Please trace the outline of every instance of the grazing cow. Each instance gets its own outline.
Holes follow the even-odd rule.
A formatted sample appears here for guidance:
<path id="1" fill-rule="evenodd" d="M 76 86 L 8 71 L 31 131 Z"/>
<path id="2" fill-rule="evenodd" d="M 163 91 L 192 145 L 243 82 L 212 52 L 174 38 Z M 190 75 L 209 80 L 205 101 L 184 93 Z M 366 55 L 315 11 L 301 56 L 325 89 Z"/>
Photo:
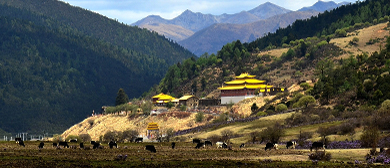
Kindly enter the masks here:
<path id="1" fill-rule="evenodd" d="M 100 143 L 96 143 L 96 141 L 93 145 L 93 149 L 98 149 L 100 147 Z"/>
<path id="2" fill-rule="evenodd" d="M 227 144 L 223 142 L 216 142 L 217 149 L 218 148 L 227 148 Z"/>
<path id="3" fill-rule="evenodd" d="M 221 145 L 223 146 L 221 147 L 225 149 L 230 147 L 231 149 L 231 146 L 229 146 L 225 143 L 224 143 Z"/>
<path id="4" fill-rule="evenodd" d="M 310 151 L 312 151 L 312 149 L 318 150 L 319 149 L 325 149 L 326 147 L 327 146 L 323 144 L 325 143 L 319 142 L 313 142 L 312 146 L 310 147 Z"/>
<path id="5" fill-rule="evenodd" d="M 212 146 L 212 142 L 210 141 L 205 141 L 205 145 L 207 146 L 211 145 L 209 146 Z"/>
<path id="6" fill-rule="evenodd" d="M 294 149 L 295 149 L 296 145 L 296 141 L 289 141 L 288 143 L 287 141 L 286 148 L 288 149 L 290 147 Z"/>
<path id="7" fill-rule="evenodd" d="M 245 146 L 245 144 L 243 142 L 240 146 L 240 148 L 246 147 Z"/>
<path id="8" fill-rule="evenodd" d="M 202 147 L 205 148 L 205 143 L 198 143 L 195 148 L 198 149 Z"/>
<path id="9" fill-rule="evenodd" d="M 59 142 L 58 146 L 63 146 L 65 149 L 65 147 L 69 148 L 69 146 L 67 142 Z"/>
<path id="10" fill-rule="evenodd" d="M 84 145 L 81 141 L 80 145 L 80 149 L 84 149 Z"/>
<path id="11" fill-rule="evenodd" d="M 173 142 L 171 144 L 173 150 L 175 147 L 175 142 Z"/>
<path id="12" fill-rule="evenodd" d="M 197 143 L 197 144 L 202 142 L 198 139 L 193 139 L 193 143 Z"/>
<path id="13" fill-rule="evenodd" d="M 43 141 L 42 143 L 41 141 L 38 147 L 40 149 L 42 149 L 44 145 Z"/>
<path id="14" fill-rule="evenodd" d="M 57 143 L 53 143 L 53 147 L 57 147 Z"/>
<path id="15" fill-rule="evenodd" d="M 143 142 L 143 138 L 141 137 L 139 137 L 135 139 L 135 143 L 142 142 Z"/>
<path id="16" fill-rule="evenodd" d="M 267 149 L 271 150 L 272 148 L 276 150 L 278 150 L 278 144 L 274 143 L 267 143 L 265 148 L 265 152 Z"/>
<path id="17" fill-rule="evenodd" d="M 25 145 L 23 141 L 21 140 L 16 142 L 21 146 L 25 147 Z"/>
<path id="18" fill-rule="evenodd" d="M 145 150 L 147 150 L 151 152 L 156 153 L 156 149 L 155 149 L 154 145 L 146 145 L 145 148 Z"/>
<path id="19" fill-rule="evenodd" d="M 117 145 L 117 143 L 113 141 L 110 141 L 108 144 L 111 150 L 114 146 L 117 148 L 118 148 Z"/>
<path id="20" fill-rule="evenodd" d="M 72 139 L 68 141 L 70 142 L 73 143 L 71 142 L 77 143 L 77 139 Z"/>

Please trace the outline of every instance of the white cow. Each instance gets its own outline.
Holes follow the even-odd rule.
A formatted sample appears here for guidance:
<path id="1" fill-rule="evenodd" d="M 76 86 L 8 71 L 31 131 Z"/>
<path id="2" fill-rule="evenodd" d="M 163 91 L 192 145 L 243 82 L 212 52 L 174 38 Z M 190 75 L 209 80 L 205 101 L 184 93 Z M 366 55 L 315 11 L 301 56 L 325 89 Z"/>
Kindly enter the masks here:
<path id="1" fill-rule="evenodd" d="M 216 142 L 217 149 L 218 148 L 227 148 L 227 144 L 223 142 Z"/>

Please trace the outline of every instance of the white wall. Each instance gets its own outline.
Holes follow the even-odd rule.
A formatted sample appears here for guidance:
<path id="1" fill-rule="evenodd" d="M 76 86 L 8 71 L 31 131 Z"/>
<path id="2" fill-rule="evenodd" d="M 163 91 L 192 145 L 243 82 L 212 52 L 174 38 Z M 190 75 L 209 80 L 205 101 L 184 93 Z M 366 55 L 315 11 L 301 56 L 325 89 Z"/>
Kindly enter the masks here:
<path id="1" fill-rule="evenodd" d="M 249 95 L 247 96 L 231 96 L 221 97 L 221 104 L 237 103 L 242 100 L 249 98 L 256 97 L 253 95 Z"/>

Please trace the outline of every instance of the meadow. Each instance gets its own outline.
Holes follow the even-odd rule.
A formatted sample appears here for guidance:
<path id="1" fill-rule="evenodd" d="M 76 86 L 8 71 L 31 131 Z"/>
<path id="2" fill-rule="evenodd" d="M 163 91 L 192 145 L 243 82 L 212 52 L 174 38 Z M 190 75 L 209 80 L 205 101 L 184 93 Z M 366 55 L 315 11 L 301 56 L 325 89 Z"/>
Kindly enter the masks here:
<path id="1" fill-rule="evenodd" d="M 52 142 L 45 142 L 44 148 L 40 150 L 38 148 L 39 142 L 25 142 L 26 147 L 20 146 L 13 141 L 7 142 L 0 142 L 0 167 L 366 167 L 369 165 L 365 164 L 355 164 L 355 160 L 364 163 L 364 156 L 368 153 L 370 149 L 333 149 L 326 151 L 332 153 L 332 159 L 329 161 L 323 161 L 313 162 L 307 157 L 311 152 L 307 149 L 287 149 L 281 145 L 279 150 L 264 151 L 264 144 L 248 144 L 243 148 L 239 149 L 239 144 L 232 144 L 232 150 L 222 149 L 217 149 L 215 145 L 200 149 L 195 149 L 195 144 L 188 142 L 176 142 L 176 148 L 172 149 L 169 142 L 157 143 L 120 143 L 118 148 L 110 149 L 106 143 L 102 144 L 105 149 L 91 149 L 87 150 L 78 148 L 78 143 L 68 144 L 72 146 L 77 146 L 77 149 L 65 148 L 58 149 L 52 146 Z M 157 151 L 155 154 L 143 149 L 149 144 L 154 145 Z M 118 155 L 127 155 L 126 160 L 118 160 Z M 84 146 L 92 148 L 89 144 Z"/>

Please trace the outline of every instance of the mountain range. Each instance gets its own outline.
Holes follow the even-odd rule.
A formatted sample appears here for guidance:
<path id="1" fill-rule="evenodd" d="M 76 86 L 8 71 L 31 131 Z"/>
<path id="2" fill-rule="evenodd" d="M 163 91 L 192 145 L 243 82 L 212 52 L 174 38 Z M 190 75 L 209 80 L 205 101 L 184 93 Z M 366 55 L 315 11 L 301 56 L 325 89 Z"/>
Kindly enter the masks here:
<path id="1" fill-rule="evenodd" d="M 249 42 L 257 38 L 261 37 L 266 33 L 275 31 L 278 27 L 284 27 L 290 24 L 297 19 L 305 19 L 317 14 L 326 10 L 330 10 L 349 3 L 346 2 L 338 3 L 331 1 L 327 2 L 319 1 L 312 6 L 308 7 L 304 7 L 297 11 L 292 11 L 268 2 L 262 4 L 255 8 L 248 11 L 244 11 L 234 14 L 223 14 L 219 15 L 203 14 L 199 12 L 195 13 L 189 10 L 184 11 L 182 14 L 173 19 L 168 20 L 155 15 L 148 16 L 132 24 L 133 25 L 155 31 L 163 35 L 168 38 L 178 42 L 181 45 L 185 47 L 198 56 L 206 52 L 211 53 L 216 53 L 225 44 L 238 39 L 244 42 Z"/>

